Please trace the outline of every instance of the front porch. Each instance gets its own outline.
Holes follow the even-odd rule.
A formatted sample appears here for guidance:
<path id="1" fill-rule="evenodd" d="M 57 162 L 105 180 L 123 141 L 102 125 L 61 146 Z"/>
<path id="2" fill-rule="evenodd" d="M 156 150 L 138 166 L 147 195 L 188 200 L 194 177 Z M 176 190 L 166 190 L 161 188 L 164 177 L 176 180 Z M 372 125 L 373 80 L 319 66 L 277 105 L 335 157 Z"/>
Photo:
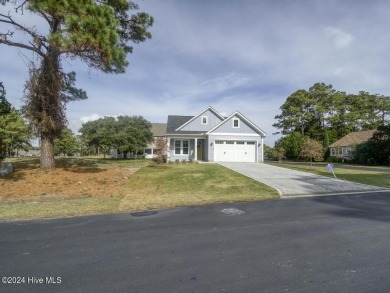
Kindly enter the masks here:
<path id="1" fill-rule="evenodd" d="M 189 137 L 181 138 L 183 137 L 174 137 L 168 139 L 168 161 L 174 161 L 178 160 L 183 161 L 183 160 L 187 161 L 191 160 L 196 161 L 208 161 L 207 139 L 203 137 L 197 137 L 193 138 Z"/>

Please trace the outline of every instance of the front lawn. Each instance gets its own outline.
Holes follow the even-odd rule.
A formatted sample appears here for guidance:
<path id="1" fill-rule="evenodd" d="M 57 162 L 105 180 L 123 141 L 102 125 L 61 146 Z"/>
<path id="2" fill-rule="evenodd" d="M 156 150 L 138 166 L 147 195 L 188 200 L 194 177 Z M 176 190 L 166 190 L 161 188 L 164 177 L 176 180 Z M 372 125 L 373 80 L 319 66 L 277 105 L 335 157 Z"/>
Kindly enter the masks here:
<path id="1" fill-rule="evenodd" d="M 149 160 L 111 160 L 80 158 L 64 158 L 56 159 L 57 167 L 55 171 L 50 172 L 39 169 L 38 159 L 32 159 L 20 158 L 11 160 L 15 167 L 15 171 L 12 175 L 5 177 L 0 177 L 0 220 L 25 219 L 49 217 L 58 217 L 82 215 L 165 208 L 188 205 L 199 205 L 209 203 L 258 200 L 278 198 L 277 192 L 271 188 L 216 164 L 171 164 L 151 166 Z"/>
<path id="2" fill-rule="evenodd" d="M 160 166 L 148 167 L 143 168 L 131 177 L 125 186 L 124 197 L 120 205 L 120 210 L 140 210 L 158 208 L 163 208 L 188 205 L 195 205 L 222 202 L 249 201 L 271 199 L 279 197 L 277 192 L 272 188 L 241 175 L 217 164 L 169 164 Z"/>

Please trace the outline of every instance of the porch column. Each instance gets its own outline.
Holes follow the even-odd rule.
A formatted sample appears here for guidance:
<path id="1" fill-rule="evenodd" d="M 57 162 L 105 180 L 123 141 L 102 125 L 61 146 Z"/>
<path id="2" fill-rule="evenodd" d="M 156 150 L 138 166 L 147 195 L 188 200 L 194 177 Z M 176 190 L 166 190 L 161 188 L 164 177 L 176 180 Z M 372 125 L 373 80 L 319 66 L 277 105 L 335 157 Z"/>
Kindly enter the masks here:
<path id="1" fill-rule="evenodd" d="M 261 162 L 264 163 L 264 144 L 263 137 L 261 137 Z"/>
<path id="2" fill-rule="evenodd" d="M 197 161 L 197 138 L 195 138 L 194 152 L 195 156 L 194 155 L 194 160 Z"/>

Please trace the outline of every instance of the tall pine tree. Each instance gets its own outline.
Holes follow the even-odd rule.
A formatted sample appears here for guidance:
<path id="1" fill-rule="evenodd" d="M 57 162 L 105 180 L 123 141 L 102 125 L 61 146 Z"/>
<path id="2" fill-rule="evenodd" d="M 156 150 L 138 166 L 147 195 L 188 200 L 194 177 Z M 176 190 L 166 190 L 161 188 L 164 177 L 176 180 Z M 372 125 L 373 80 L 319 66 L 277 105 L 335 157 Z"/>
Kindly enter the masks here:
<path id="1" fill-rule="evenodd" d="M 75 0 L 1 0 L 0 3 L 10 10 L 7 14 L 0 13 L 0 43 L 32 51 L 40 58 L 39 65 L 30 67 L 30 78 L 27 84 L 26 103 L 25 111 L 28 117 L 40 135 L 41 141 L 41 168 L 50 169 L 55 169 L 53 145 L 55 137 L 59 136 L 66 123 L 65 110 L 65 103 L 70 100 L 76 100 L 86 98 L 85 92 L 74 88 L 75 77 L 73 73 L 69 74 L 62 71 L 61 61 L 65 58 L 78 59 L 85 63 L 90 67 L 109 73 L 123 73 L 128 64 L 126 57 L 134 49 L 128 44 L 142 42 L 151 37 L 148 28 L 153 24 L 153 18 L 146 13 L 141 12 L 130 14 L 133 10 L 139 9 L 137 5 L 131 1 L 125 0 L 87 0 L 83 1 Z M 48 31 L 39 31 L 35 25 L 25 25 L 23 21 L 28 15 L 25 10 L 29 11 L 44 20 L 48 26 Z M 22 42 L 19 38 L 14 38 L 17 32 L 23 32 L 27 38 Z"/>

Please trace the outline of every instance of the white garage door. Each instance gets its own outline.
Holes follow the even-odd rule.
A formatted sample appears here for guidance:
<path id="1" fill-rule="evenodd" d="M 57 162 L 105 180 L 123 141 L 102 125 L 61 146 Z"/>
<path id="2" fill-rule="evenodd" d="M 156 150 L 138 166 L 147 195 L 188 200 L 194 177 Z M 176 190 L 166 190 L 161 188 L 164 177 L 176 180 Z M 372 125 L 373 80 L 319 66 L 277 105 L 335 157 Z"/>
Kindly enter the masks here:
<path id="1" fill-rule="evenodd" d="M 214 161 L 219 162 L 217 161 L 224 162 L 256 162 L 256 141 L 229 141 L 216 140 L 214 146 L 215 144 L 214 153 Z"/>

